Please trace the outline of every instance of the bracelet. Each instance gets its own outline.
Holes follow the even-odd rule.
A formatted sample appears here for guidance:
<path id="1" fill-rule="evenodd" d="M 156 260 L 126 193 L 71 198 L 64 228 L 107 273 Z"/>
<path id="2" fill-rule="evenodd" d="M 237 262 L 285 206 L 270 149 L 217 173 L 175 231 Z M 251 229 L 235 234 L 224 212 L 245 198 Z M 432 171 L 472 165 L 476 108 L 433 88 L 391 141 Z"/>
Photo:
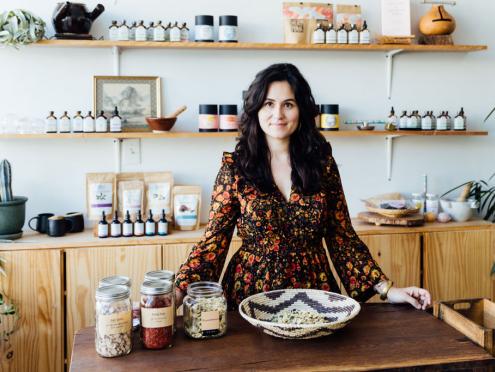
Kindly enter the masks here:
<path id="1" fill-rule="evenodd" d="M 380 299 L 384 301 L 387 299 L 387 296 L 390 289 L 393 285 L 393 283 L 391 280 L 387 280 L 385 281 L 381 281 L 375 288 L 377 292 L 380 296 Z"/>

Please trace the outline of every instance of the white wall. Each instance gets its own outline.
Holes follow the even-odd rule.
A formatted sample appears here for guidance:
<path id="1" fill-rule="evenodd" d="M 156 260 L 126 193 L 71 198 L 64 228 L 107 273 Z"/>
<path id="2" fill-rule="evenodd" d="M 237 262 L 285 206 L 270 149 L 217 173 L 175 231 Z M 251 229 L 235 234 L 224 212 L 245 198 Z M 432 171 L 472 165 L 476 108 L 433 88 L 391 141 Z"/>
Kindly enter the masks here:
<path id="1" fill-rule="evenodd" d="M 495 102 L 492 91 L 495 87 L 493 18 L 495 2 L 483 0 L 459 0 L 457 6 L 447 8 L 458 20 L 454 38 L 457 44 L 487 44 L 488 51 L 472 53 L 430 53 L 404 54 L 397 57 L 392 100 L 386 98 L 385 73 L 385 57 L 383 53 L 339 52 L 174 50 L 126 50 L 122 57 L 122 75 L 161 75 L 163 84 L 163 111 L 168 112 L 185 103 L 189 108 L 176 125 L 175 130 L 196 131 L 198 103 L 241 103 L 241 91 L 245 89 L 258 71 L 275 62 L 295 63 L 309 80 L 318 103 L 339 103 L 342 119 L 383 118 L 393 104 L 397 109 L 440 110 L 448 109 L 451 113 L 463 106 L 469 121 L 469 128 L 493 131 L 494 121 L 482 125 L 483 119 Z M 413 192 L 422 190 L 422 173 L 428 173 L 430 191 L 441 193 L 469 179 L 486 178 L 494 172 L 495 139 L 492 133 L 486 137 L 432 138 L 398 138 L 394 148 L 393 180 L 386 181 L 385 139 L 379 137 L 331 139 L 352 216 L 363 208 L 360 199 L 379 193 L 392 191 Z M 89 110 L 92 106 L 92 75 L 112 75 L 111 51 L 107 49 L 79 49 L 28 47 L 20 50 L 0 49 L 0 118 L 10 113 L 32 117 L 45 117 L 49 110 L 64 111 Z M 8 158 L 13 166 L 13 186 L 15 195 L 28 195 L 27 216 L 49 211 L 57 213 L 84 210 L 86 172 L 114 171 L 112 141 L 103 139 L 91 140 L 0 140 L 0 159 Z M 111 19 L 182 21 L 193 24 L 195 14 L 236 14 L 240 19 L 240 41 L 279 42 L 283 41 L 282 0 L 142 1 L 117 0 L 102 2 L 107 9 L 94 25 L 93 35 L 104 36 Z M 204 205 L 209 204 L 209 194 L 220 163 L 222 151 L 234 149 L 234 139 L 182 139 L 142 140 L 142 166 L 124 166 L 123 171 L 173 171 L 177 184 L 200 184 L 203 188 Z M 49 23 L 56 1 L 2 0 L 0 9 L 25 8 L 42 17 Z M 372 32 L 380 32 L 379 0 L 360 0 L 363 11 Z M 412 4 L 413 31 L 416 35 L 419 17 L 430 8 L 414 0 Z M 202 212 L 202 221 L 207 219 L 206 206 Z M 48 35 L 54 33 L 50 24 Z"/>

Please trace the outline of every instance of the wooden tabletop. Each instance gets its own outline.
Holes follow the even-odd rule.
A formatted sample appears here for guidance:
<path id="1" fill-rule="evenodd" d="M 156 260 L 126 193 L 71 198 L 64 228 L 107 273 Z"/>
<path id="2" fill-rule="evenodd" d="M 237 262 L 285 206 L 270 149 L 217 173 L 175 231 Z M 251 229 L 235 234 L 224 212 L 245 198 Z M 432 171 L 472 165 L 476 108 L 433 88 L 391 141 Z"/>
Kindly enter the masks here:
<path id="1" fill-rule="evenodd" d="M 228 313 L 228 334 L 222 338 L 206 340 L 193 340 L 185 337 L 179 320 L 178 330 L 172 349 L 155 351 L 143 350 L 135 332 L 134 349 L 128 356 L 116 358 L 103 358 L 96 355 L 94 343 L 94 328 L 86 328 L 76 333 L 70 371 L 146 371 L 165 370 L 170 371 L 225 370 L 229 371 L 262 370 L 282 370 L 301 371 L 358 370 L 404 368 L 426 369 L 431 368 L 471 368 L 495 365 L 495 358 L 449 326 L 426 312 L 416 310 L 409 306 L 384 304 L 364 304 L 360 314 L 345 328 L 330 336 L 311 340 L 285 340 L 268 336 L 248 323 L 236 312 Z"/>

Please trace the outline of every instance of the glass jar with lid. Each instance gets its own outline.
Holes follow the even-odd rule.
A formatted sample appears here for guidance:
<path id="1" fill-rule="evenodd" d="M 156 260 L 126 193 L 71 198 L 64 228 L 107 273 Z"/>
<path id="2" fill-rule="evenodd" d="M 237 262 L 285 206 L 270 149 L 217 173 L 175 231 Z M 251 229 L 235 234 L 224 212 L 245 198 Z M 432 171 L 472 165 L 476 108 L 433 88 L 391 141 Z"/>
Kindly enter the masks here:
<path id="1" fill-rule="evenodd" d="M 175 303 L 173 293 L 173 286 L 171 282 L 163 280 L 161 281 L 144 281 L 141 287 L 141 339 L 145 348 L 152 349 L 160 349 L 172 347 L 173 343 L 173 324 L 175 323 L 174 314 Z"/>
<path id="2" fill-rule="evenodd" d="M 426 193 L 426 213 L 430 212 L 437 216 L 439 212 L 439 198 L 437 194 L 430 193 Z"/>
<path id="3" fill-rule="evenodd" d="M 115 276 L 110 276 L 102 278 L 99 282 L 98 288 L 99 287 L 100 288 L 105 286 L 114 285 L 123 285 L 129 288 L 131 288 L 132 283 L 130 278 L 126 276 L 120 275 L 113 275 Z"/>
<path id="4" fill-rule="evenodd" d="M 206 339 L 219 337 L 225 335 L 227 328 L 227 301 L 223 294 L 223 290 L 220 284 L 216 282 L 195 282 L 188 285 L 187 294 L 183 301 L 184 309 L 184 329 L 187 336 L 197 339 Z"/>
<path id="5" fill-rule="evenodd" d="M 144 277 L 144 281 L 152 281 L 161 280 L 170 281 L 172 284 L 172 295 L 174 299 L 174 304 L 176 303 L 175 290 L 175 274 L 173 271 L 167 270 L 157 270 L 155 271 L 151 271 L 146 273 Z M 174 313 L 174 319 L 176 319 L 176 308 L 174 305 L 173 309 Z M 175 323 L 174 321 L 173 328 L 173 332 L 175 335 L 176 329 Z"/>
<path id="6" fill-rule="evenodd" d="M 424 193 L 412 193 L 412 201 L 413 205 L 417 208 L 419 208 L 419 213 L 423 214 L 424 213 L 425 199 Z"/>
<path id="7" fill-rule="evenodd" d="M 95 346 L 97 354 L 103 357 L 116 357 L 126 355 L 130 353 L 132 349 L 131 332 L 132 334 L 132 307 L 130 297 L 130 289 L 122 285 L 112 285 L 110 286 L 104 286 L 96 290 L 95 316 L 96 322 L 96 327 Z"/>

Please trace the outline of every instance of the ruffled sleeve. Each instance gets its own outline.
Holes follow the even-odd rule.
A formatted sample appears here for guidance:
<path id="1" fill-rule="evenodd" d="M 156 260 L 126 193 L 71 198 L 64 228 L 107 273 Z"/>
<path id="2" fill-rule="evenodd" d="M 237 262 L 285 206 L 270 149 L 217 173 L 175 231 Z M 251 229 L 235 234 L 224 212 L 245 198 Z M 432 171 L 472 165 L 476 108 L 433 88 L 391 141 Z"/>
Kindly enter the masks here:
<path id="1" fill-rule="evenodd" d="M 229 248 L 235 226 L 240 213 L 240 209 L 237 194 L 237 185 L 238 177 L 235 171 L 234 161 L 231 153 L 226 152 L 223 156 L 221 167 L 216 179 L 212 193 L 209 220 L 202 238 L 193 248 L 186 261 L 180 268 L 176 277 L 176 286 L 185 292 L 189 283 L 199 281 L 218 281 L 222 271 Z"/>
<path id="2" fill-rule="evenodd" d="M 335 268 L 348 294 L 353 298 L 359 301 L 364 302 L 370 298 L 375 294 L 373 286 L 387 278 L 371 255 L 366 245 L 362 242 L 353 228 L 344 194 L 338 169 L 333 156 L 329 155 L 328 161 L 325 172 L 326 180 L 326 190 L 328 197 L 328 207 L 327 214 L 329 222 L 325 233 L 325 240 L 332 260 Z"/>

